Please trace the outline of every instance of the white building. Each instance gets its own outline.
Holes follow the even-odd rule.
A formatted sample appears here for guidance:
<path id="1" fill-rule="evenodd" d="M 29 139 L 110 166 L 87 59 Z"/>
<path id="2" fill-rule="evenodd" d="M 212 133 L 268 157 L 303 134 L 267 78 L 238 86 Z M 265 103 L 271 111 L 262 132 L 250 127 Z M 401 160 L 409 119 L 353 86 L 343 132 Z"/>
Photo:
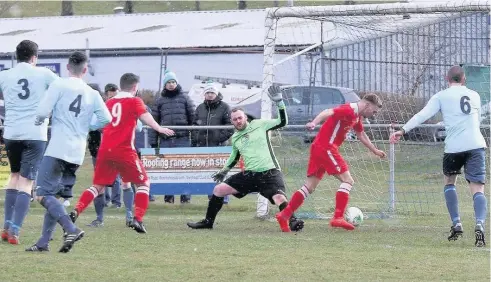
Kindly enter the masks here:
<path id="1" fill-rule="evenodd" d="M 53 17 L 0 19 L 0 67 L 9 68 L 15 64 L 13 53 L 15 47 L 21 40 L 28 39 L 35 41 L 41 50 L 39 63 L 45 64 L 55 70 L 62 76 L 66 76 L 66 58 L 71 51 L 90 49 L 91 66 L 93 75 L 88 75 L 86 80 L 103 86 L 107 83 L 118 83 L 120 76 L 127 71 L 140 75 L 143 88 L 157 90 L 161 87 L 161 70 L 164 64 L 177 74 L 180 83 L 186 92 L 195 81 L 193 76 L 198 75 L 262 81 L 265 10 L 235 10 L 230 11 L 184 12 L 125 15 L 121 14 L 92 16 Z M 304 21 L 295 18 L 282 20 L 278 25 L 278 35 L 277 46 L 282 46 L 289 50 L 298 50 L 318 42 L 320 38 L 320 22 Z M 299 84 L 307 83 L 310 70 L 310 61 L 301 56 L 276 68 L 275 73 L 275 81 L 286 83 Z M 421 18 L 407 19 L 389 17 L 385 19 L 374 19 L 380 27 L 387 23 L 384 31 L 372 31 L 363 33 L 370 38 L 381 36 L 397 29 L 402 25 L 419 26 L 429 22 L 438 21 L 441 16 L 435 15 L 422 21 Z M 324 23 L 324 39 L 328 48 L 345 45 L 360 39 L 352 36 L 342 36 L 342 30 L 334 30 L 333 23 Z M 279 55 L 275 60 L 279 59 L 288 55 Z"/>

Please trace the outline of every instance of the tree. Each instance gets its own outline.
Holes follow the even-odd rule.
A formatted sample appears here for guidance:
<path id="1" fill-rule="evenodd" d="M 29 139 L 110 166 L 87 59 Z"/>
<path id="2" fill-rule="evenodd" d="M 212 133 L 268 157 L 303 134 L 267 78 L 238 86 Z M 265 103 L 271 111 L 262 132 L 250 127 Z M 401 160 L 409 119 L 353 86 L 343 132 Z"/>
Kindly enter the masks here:
<path id="1" fill-rule="evenodd" d="M 133 1 L 125 1 L 125 7 L 124 9 L 126 14 L 130 14 L 134 13 L 134 8 Z"/>
<path id="2" fill-rule="evenodd" d="M 196 11 L 200 11 L 201 9 L 200 5 L 200 1 L 198 0 L 196 1 L 195 2 L 195 9 Z"/>
<path id="3" fill-rule="evenodd" d="M 61 4 L 61 16 L 70 16 L 74 15 L 73 7 L 72 2 L 73 1 L 65 1 L 63 0 Z"/>

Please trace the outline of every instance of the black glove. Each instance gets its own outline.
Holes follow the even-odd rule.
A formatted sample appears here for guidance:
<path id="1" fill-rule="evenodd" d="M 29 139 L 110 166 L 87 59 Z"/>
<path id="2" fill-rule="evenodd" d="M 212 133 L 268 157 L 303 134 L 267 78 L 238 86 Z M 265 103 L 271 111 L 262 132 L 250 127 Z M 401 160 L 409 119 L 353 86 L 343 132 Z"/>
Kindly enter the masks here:
<path id="1" fill-rule="evenodd" d="M 292 231 L 297 232 L 302 230 L 304 226 L 304 221 L 299 219 L 294 216 L 293 215 L 290 219 L 289 223 L 291 232 Z"/>
<path id="2" fill-rule="evenodd" d="M 217 172 L 212 175 L 213 180 L 217 183 L 219 183 L 223 182 L 226 176 L 230 170 L 229 168 L 225 168 Z"/>

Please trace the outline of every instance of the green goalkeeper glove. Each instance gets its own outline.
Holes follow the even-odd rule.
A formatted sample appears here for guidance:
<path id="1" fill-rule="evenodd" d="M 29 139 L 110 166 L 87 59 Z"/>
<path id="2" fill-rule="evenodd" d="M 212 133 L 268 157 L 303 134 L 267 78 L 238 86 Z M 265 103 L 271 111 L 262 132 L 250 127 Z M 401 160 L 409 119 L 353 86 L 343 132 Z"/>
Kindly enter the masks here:
<path id="1" fill-rule="evenodd" d="M 212 175 L 213 180 L 217 183 L 219 183 L 223 182 L 226 176 L 230 170 L 229 168 L 224 168 L 217 172 Z"/>

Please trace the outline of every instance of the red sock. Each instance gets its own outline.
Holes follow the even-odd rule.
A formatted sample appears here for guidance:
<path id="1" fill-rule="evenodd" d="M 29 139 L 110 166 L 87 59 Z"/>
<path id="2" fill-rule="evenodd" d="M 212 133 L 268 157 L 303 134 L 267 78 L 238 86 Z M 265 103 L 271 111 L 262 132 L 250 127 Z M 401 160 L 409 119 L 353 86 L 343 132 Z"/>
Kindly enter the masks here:
<path id="1" fill-rule="evenodd" d="M 94 187 L 90 187 L 83 192 L 78 201 L 75 207 L 75 211 L 76 210 L 78 214 L 81 214 L 91 203 L 98 195 L 98 190 Z"/>
<path id="2" fill-rule="evenodd" d="M 344 191 L 340 191 L 338 190 L 336 194 L 336 199 L 335 197 L 336 205 L 336 206 L 334 214 L 334 218 L 338 218 L 343 217 L 343 216 L 349 200 L 349 193 L 348 193 Z"/>
<path id="3" fill-rule="evenodd" d="M 142 222 L 144 216 L 148 208 L 149 202 L 149 194 L 147 189 L 140 189 L 138 188 L 135 195 L 135 214 L 134 216 L 137 221 Z"/>
<path id="4" fill-rule="evenodd" d="M 309 194 L 308 190 L 306 186 L 302 186 L 302 188 L 296 191 L 292 196 L 287 207 L 284 209 L 282 213 L 287 217 L 291 217 L 294 212 L 302 205 Z"/>

